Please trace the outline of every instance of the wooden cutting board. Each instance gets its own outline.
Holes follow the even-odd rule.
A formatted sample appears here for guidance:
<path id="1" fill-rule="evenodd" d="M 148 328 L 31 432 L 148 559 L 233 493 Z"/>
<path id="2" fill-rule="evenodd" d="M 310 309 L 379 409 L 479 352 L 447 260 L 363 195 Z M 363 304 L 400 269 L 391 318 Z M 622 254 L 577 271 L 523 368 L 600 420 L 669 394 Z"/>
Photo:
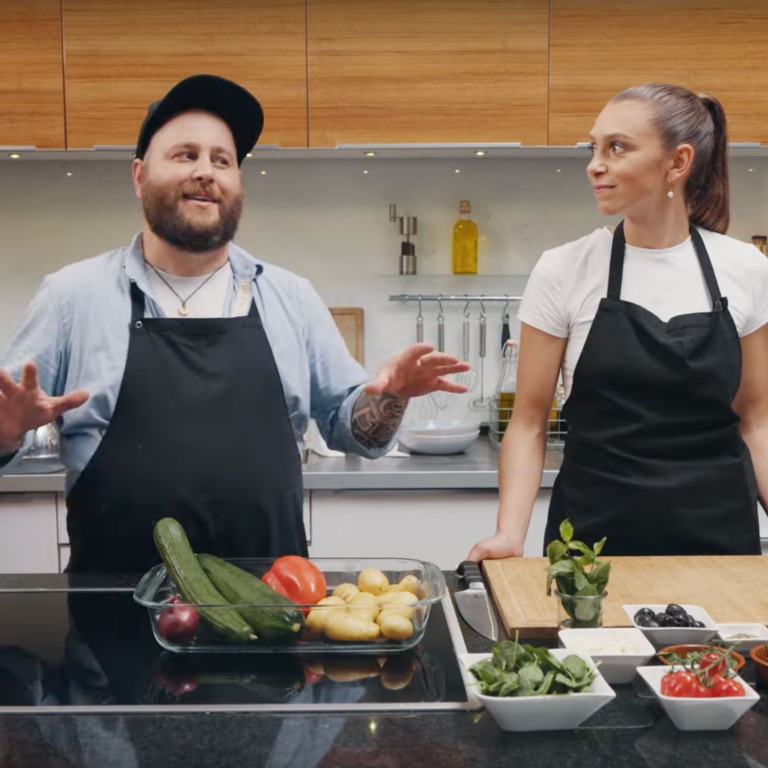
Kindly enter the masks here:
<path id="1" fill-rule="evenodd" d="M 364 310 L 359 307 L 330 307 L 330 312 L 351 354 L 360 364 L 364 366 Z"/>
<path id="2" fill-rule="evenodd" d="M 622 609 L 622 604 L 655 603 L 692 604 L 702 606 L 717 623 L 742 622 L 768 624 L 768 556 L 670 556 L 666 557 L 611 557 L 611 570 L 603 616 L 603 627 L 631 626 L 631 622 Z M 545 595 L 547 558 L 537 558 L 515 558 L 483 561 L 485 577 L 505 628 L 512 637 L 515 629 L 525 630 L 524 634 L 545 636 L 557 632 L 557 597 Z"/>

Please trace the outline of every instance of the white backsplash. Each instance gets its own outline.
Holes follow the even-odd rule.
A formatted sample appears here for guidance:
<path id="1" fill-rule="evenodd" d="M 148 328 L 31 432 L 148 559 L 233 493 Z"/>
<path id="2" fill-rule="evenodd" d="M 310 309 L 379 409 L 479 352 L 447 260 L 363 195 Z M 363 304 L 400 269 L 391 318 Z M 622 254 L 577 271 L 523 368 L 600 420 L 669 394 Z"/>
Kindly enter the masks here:
<path id="1" fill-rule="evenodd" d="M 308 277 L 329 305 L 362 306 L 365 311 L 365 347 L 367 367 L 373 374 L 385 359 L 415 340 L 416 304 L 389 302 L 389 294 L 522 294 L 527 274 L 543 250 L 585 234 L 598 226 L 614 222 L 598 215 L 585 174 L 586 156 L 582 159 L 449 159 L 385 160 L 250 159 L 245 162 L 246 203 L 237 242 L 254 254 Z M 42 276 L 64 265 L 128 243 L 141 224 L 140 205 L 134 198 L 129 161 L 21 161 L 3 162 L 0 195 L 0 347 L 5 345 Z M 752 234 L 768 234 L 768 160 L 740 158 L 732 161 L 732 235 L 748 241 Z M 450 237 L 461 199 L 470 199 L 480 236 L 479 276 L 451 276 Z M 400 238 L 396 225 L 388 222 L 389 203 L 397 203 L 398 214 L 418 216 L 418 277 L 397 276 Z M 502 304 L 487 303 L 488 355 L 484 372 L 485 395 L 493 391 L 498 373 Z M 445 303 L 447 350 L 460 355 L 463 303 Z M 425 340 L 436 342 L 437 304 L 423 303 Z M 472 363 L 477 364 L 478 304 L 470 306 L 472 326 Z M 510 304 L 514 337 L 516 304 Z"/>

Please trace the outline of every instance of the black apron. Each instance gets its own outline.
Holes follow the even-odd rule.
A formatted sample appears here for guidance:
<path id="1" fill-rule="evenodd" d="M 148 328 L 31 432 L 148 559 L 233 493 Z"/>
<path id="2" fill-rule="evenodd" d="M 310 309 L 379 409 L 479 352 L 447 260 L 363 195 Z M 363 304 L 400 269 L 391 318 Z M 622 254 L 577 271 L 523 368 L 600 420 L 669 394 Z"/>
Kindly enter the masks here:
<path id="1" fill-rule="evenodd" d="M 278 369 L 254 301 L 246 317 L 203 319 L 144 318 L 144 295 L 133 281 L 130 286 L 132 309 L 129 345 L 125 370 L 112 419 L 100 445 L 67 497 L 69 535 L 71 546 L 70 572 L 110 572 L 143 571 L 160 561 L 152 539 L 154 522 L 169 515 L 182 523 L 194 550 L 224 557 L 268 557 L 286 554 L 308 554 L 302 517 L 303 492 L 300 456 L 289 418 Z"/>
<path id="2" fill-rule="evenodd" d="M 559 522 L 569 517 L 576 538 L 591 545 L 606 535 L 605 555 L 660 555 L 761 554 L 757 510 L 757 485 L 749 451 L 740 434 L 739 419 L 731 405 L 741 380 L 741 346 L 726 298 L 722 297 L 704 242 L 696 229 L 691 227 L 691 237 L 713 305 L 713 311 L 678 315 L 665 322 L 643 307 L 620 299 L 625 246 L 622 222 L 613 237 L 607 298 L 602 298 L 574 373 L 572 390 L 562 412 L 569 426 L 562 465 L 553 489 L 544 544 L 559 538 Z"/>

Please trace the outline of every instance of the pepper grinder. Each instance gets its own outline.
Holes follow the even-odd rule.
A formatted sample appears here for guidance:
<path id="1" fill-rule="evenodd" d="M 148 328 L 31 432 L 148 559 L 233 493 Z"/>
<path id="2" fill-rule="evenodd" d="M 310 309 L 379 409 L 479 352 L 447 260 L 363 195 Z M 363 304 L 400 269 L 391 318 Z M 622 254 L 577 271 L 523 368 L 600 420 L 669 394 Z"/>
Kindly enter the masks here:
<path id="1" fill-rule="evenodd" d="M 389 218 L 390 222 L 397 222 L 399 226 L 399 234 L 405 238 L 401 243 L 401 249 L 399 263 L 399 275 L 413 275 L 417 274 L 417 259 L 415 251 L 415 245 L 410 239 L 417 234 L 417 216 L 397 216 L 396 204 L 389 204 Z"/>

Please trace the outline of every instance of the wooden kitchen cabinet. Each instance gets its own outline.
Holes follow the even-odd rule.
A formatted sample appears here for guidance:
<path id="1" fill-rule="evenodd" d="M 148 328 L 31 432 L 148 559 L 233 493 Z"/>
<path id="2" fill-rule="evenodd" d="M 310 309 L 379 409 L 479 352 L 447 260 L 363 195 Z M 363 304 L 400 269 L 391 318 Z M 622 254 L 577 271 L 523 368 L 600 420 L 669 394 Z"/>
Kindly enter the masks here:
<path id="1" fill-rule="evenodd" d="M 549 0 L 522 0 L 512 3 L 501 0 L 364 0 L 308 0 L 309 145 L 315 148 L 360 143 L 445 143 L 519 142 L 529 145 L 546 145 L 549 14 Z"/>
<path id="2" fill-rule="evenodd" d="M 61 17 L 60 0 L 6 0 L 2 6 L 2 18 L 0 28 L 0 147 L 33 146 L 42 149 L 63 149 L 65 145 L 64 124 L 64 100 L 62 66 Z"/>
<path id="3" fill-rule="evenodd" d="M 310 557 L 358 558 L 362 557 L 411 558 L 433 562 L 445 570 L 455 569 L 459 562 L 465 558 L 473 544 L 495 531 L 498 506 L 498 493 L 494 491 L 453 490 L 373 491 L 311 491 L 311 534 Z M 551 495 L 551 490 L 539 490 L 524 549 L 525 556 L 542 556 L 544 529 Z"/>
<path id="4" fill-rule="evenodd" d="M 617 3 L 610 0 L 552 0 L 549 113 L 549 145 L 570 145 L 587 140 L 595 118 L 610 97 L 627 87 L 653 81 L 671 82 L 714 95 L 723 103 L 728 118 L 730 142 L 768 142 L 768 109 L 763 98 L 768 89 L 768 3 L 751 0 L 732 0 L 728 4 L 717 0 L 636 0 L 626 3 Z"/>
<path id="5" fill-rule="evenodd" d="M 130 0 L 62 0 L 66 91 L 67 147 L 73 149 L 110 145 L 134 146 L 149 103 L 162 97 L 174 83 L 192 74 L 207 73 L 228 77 L 254 92 L 265 112 L 265 128 L 259 143 L 293 147 L 307 147 L 306 32 L 305 0 L 175 0 Z"/>

